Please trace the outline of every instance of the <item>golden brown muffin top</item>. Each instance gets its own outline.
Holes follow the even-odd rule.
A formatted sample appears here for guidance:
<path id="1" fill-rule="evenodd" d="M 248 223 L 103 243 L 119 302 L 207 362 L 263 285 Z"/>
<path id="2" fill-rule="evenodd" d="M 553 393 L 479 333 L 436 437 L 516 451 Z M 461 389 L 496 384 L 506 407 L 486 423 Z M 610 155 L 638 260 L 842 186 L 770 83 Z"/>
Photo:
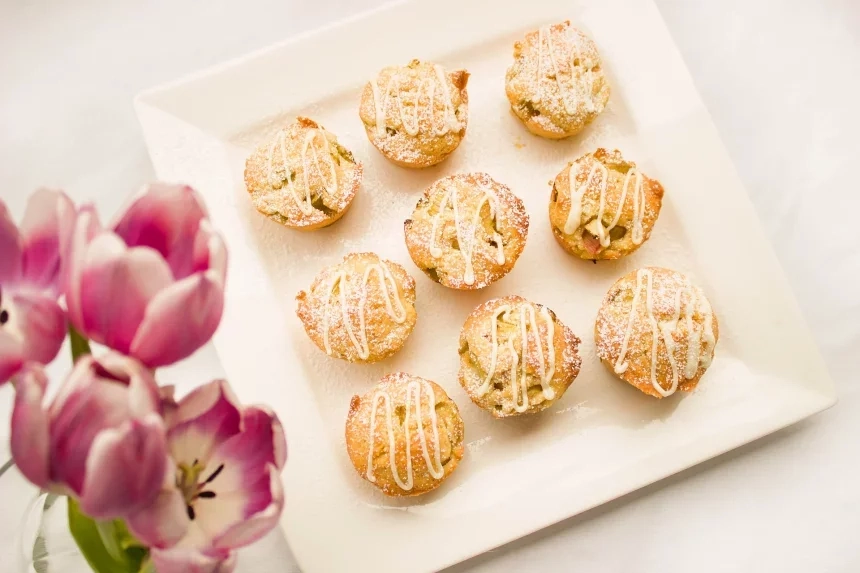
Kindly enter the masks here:
<path id="1" fill-rule="evenodd" d="M 648 239 L 661 209 L 664 190 L 659 182 L 644 175 L 632 161 L 625 160 L 619 150 L 609 151 L 599 147 L 595 152 L 585 154 L 567 165 L 556 177 L 553 183 L 550 206 L 550 220 L 554 235 L 568 251 L 584 259 L 616 259 L 633 252 Z"/>
<path id="2" fill-rule="evenodd" d="M 257 210 L 283 225 L 296 228 L 320 227 L 329 220 L 337 218 L 350 204 L 360 184 L 362 173 L 362 165 L 354 160 L 353 154 L 338 143 L 336 136 L 312 120 L 304 117 L 297 117 L 295 121 L 281 130 L 269 141 L 256 148 L 246 162 L 245 181 L 247 189 Z"/>
<path id="3" fill-rule="evenodd" d="M 468 100 L 466 88 L 469 75 L 464 69 L 448 73 L 438 64 L 414 60 L 406 66 L 392 66 L 382 69 L 376 78 L 367 84 L 362 92 L 359 113 L 370 140 L 385 156 L 399 164 L 410 167 L 426 167 L 439 162 L 456 149 L 465 134 L 468 118 Z"/>
<path id="4" fill-rule="evenodd" d="M 414 262 L 434 280 L 447 287 L 459 289 L 479 289 L 485 287 L 499 279 L 510 271 L 524 248 L 528 230 L 529 219 L 522 201 L 505 186 L 484 173 L 468 173 L 445 177 L 433 183 L 419 200 L 411 218 L 404 224 L 407 247 Z"/>
<path id="5" fill-rule="evenodd" d="M 646 393 L 659 398 L 673 394 L 677 389 L 692 390 L 711 363 L 719 333 L 717 319 L 702 289 L 692 284 L 686 276 L 673 270 L 655 267 L 648 267 L 631 272 L 620 279 L 611 287 L 598 314 L 595 327 L 595 337 L 598 356 L 616 375 Z"/>
<path id="6" fill-rule="evenodd" d="M 360 475 L 389 496 L 407 496 L 425 493 L 436 488 L 453 472 L 463 455 L 464 427 L 457 406 L 440 386 L 431 381 L 402 372 L 387 375 L 367 394 L 352 397 L 346 425 L 346 441 L 349 457 Z"/>
<path id="7" fill-rule="evenodd" d="M 514 44 L 514 62 L 507 71 L 506 91 L 514 113 L 527 124 L 532 131 L 545 137 L 558 138 L 575 134 L 602 112 L 609 98 L 610 90 L 602 69 L 600 55 L 594 42 L 583 33 L 570 25 L 569 20 L 526 33 L 525 39 Z"/>
<path id="8" fill-rule="evenodd" d="M 498 418 L 541 411 L 559 399 L 577 376 L 582 362 L 577 350 L 581 340 L 545 306 L 531 302 L 519 296 L 512 295 L 487 301 L 472 311 L 466 320 L 460 335 L 459 348 L 461 363 L 459 378 L 461 384 L 475 403 Z"/>
<path id="9" fill-rule="evenodd" d="M 342 262 L 325 268 L 317 275 L 308 291 L 300 291 L 296 297 L 298 302 L 297 313 L 308 335 L 317 346 L 331 356 L 353 362 L 376 362 L 393 354 L 402 347 L 415 325 L 417 317 L 415 309 L 415 281 L 400 264 L 379 258 L 375 253 L 354 253 L 346 256 Z"/>

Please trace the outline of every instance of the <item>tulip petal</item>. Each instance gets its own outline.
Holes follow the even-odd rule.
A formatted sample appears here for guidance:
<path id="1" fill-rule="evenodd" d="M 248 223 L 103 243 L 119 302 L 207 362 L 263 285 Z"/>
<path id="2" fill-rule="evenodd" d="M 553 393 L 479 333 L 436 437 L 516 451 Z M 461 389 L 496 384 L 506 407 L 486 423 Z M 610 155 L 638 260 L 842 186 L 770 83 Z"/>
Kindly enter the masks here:
<path id="1" fill-rule="evenodd" d="M 65 284 L 64 288 L 69 319 L 78 331 L 84 332 L 84 324 L 82 312 L 80 306 L 81 280 L 85 264 L 86 255 L 89 244 L 102 230 L 96 211 L 92 205 L 85 205 L 79 210 L 70 241 L 69 252 L 65 275 Z"/>
<path id="2" fill-rule="evenodd" d="M 22 278 L 27 285 L 48 291 L 55 297 L 61 289 L 61 263 L 67 254 L 76 218 L 76 212 L 72 202 L 63 192 L 47 189 L 39 189 L 30 196 L 20 228 L 23 250 Z"/>
<path id="3" fill-rule="evenodd" d="M 153 412 L 159 412 L 161 407 L 161 399 L 160 392 L 152 372 L 136 360 L 116 352 L 108 351 L 95 361 L 93 373 L 105 379 L 114 380 L 126 385 L 128 389 L 128 409 L 132 416 L 143 417 Z"/>
<path id="4" fill-rule="evenodd" d="M 270 463 L 277 464 L 276 454 L 277 450 L 286 446 L 276 445 L 276 439 L 282 438 L 283 434 L 280 423 L 276 416 L 266 408 L 258 406 L 249 406 L 243 410 L 241 433 L 235 436 L 221 446 L 213 455 L 240 461 L 243 466 L 250 468 L 261 468 Z"/>
<path id="5" fill-rule="evenodd" d="M 220 468 L 217 477 L 207 484 L 207 489 L 216 493 L 215 497 L 210 499 L 199 499 L 195 505 L 197 516 L 196 523 L 213 539 L 218 538 L 235 525 L 266 509 L 274 502 L 269 467 L 275 467 L 274 439 L 276 432 L 271 413 L 259 408 L 249 407 L 242 414 L 242 432 L 226 441 L 212 453 L 207 469 Z"/>
<path id="6" fill-rule="evenodd" d="M 49 425 L 48 416 L 42 404 L 48 380 L 40 365 L 28 368 L 17 376 L 15 384 L 16 392 L 14 407 L 12 414 L 10 447 L 13 458 L 18 468 L 25 477 L 40 488 L 46 488 L 50 482 L 49 469 Z"/>
<path id="7" fill-rule="evenodd" d="M 123 424 L 128 418 L 128 401 L 126 389 L 120 385 L 107 382 L 96 382 L 87 384 L 80 383 L 81 387 L 65 395 L 61 408 L 53 403 L 51 407 L 52 422 L 51 427 L 52 481 L 67 484 L 76 494 L 81 494 L 84 488 L 87 464 L 93 442 L 102 431 Z M 76 366 L 66 383 L 77 384 L 74 380 L 78 370 Z"/>
<path id="8" fill-rule="evenodd" d="M 194 249 L 195 240 L 201 220 L 207 217 L 205 206 L 196 191 L 186 185 L 156 183 L 145 187 L 120 216 L 113 228 L 129 247 L 145 246 L 153 249 L 160 253 L 170 266 L 175 280 L 183 279 L 193 273 Z"/>
<path id="9" fill-rule="evenodd" d="M 95 238 L 88 248 L 83 272 L 80 279 L 80 307 L 84 324 L 84 332 L 94 340 L 123 353 L 128 353 L 131 343 L 146 312 L 148 302 L 172 282 L 170 270 L 156 251 L 145 247 L 126 249 L 121 240 L 111 233 L 103 233 Z"/>
<path id="10" fill-rule="evenodd" d="M 186 513 L 186 505 L 180 492 L 173 485 L 173 475 L 166 475 L 170 481 L 167 488 L 163 488 L 151 505 L 131 514 L 126 517 L 126 522 L 130 530 L 137 538 L 150 547 L 166 548 L 175 545 L 186 534 L 188 527 L 188 519 Z"/>
<path id="11" fill-rule="evenodd" d="M 130 348 L 130 353 L 150 367 L 164 366 L 186 358 L 208 341 L 216 330 L 222 316 L 224 299 L 222 284 L 213 271 L 188 277 L 159 292 L 151 301 Z"/>
<path id="12" fill-rule="evenodd" d="M 269 489 L 268 496 L 270 502 L 262 509 L 237 522 L 214 540 L 213 544 L 216 548 L 233 549 L 252 544 L 264 536 L 276 526 L 280 518 L 284 504 L 284 494 L 279 470 L 274 464 L 268 464 Z M 201 524 L 205 516 L 201 516 Z"/>
<path id="13" fill-rule="evenodd" d="M 204 219 L 200 223 L 200 229 L 195 239 L 193 267 L 194 272 L 201 272 L 212 269 L 220 279 L 223 285 L 226 279 L 227 259 L 227 251 L 223 239 L 212 227 L 210 222 Z"/>
<path id="14" fill-rule="evenodd" d="M 168 463 L 166 437 L 162 421 L 157 414 L 152 414 L 141 420 L 130 420 L 119 428 L 103 430 L 94 438 L 86 464 L 86 477 L 80 501 L 81 509 L 89 516 L 98 519 L 110 519 L 124 516 L 148 506 L 153 503 L 161 490 Z"/>
<path id="15" fill-rule="evenodd" d="M 0 330 L 0 385 L 4 384 L 17 372 L 21 369 L 24 363 L 23 346 L 22 341 L 18 338 L 9 333 Z"/>
<path id="16" fill-rule="evenodd" d="M 196 459 L 206 466 L 212 451 L 224 442 L 238 433 L 240 429 L 241 415 L 236 399 L 226 382 L 218 380 L 197 388 L 181 400 L 174 415 L 174 424 L 169 431 L 170 454 L 177 463 L 191 463 Z"/>
<path id="17" fill-rule="evenodd" d="M 236 557 L 235 553 L 226 552 L 221 554 L 210 555 L 193 549 L 176 548 L 165 550 L 153 549 L 150 554 L 155 570 L 159 573 L 231 573 L 235 570 L 236 562 Z"/>
<path id="18" fill-rule="evenodd" d="M 171 428 L 177 424 L 178 408 L 178 404 L 175 398 L 175 385 L 165 385 L 158 388 L 161 412 L 167 428 Z"/>
<path id="19" fill-rule="evenodd" d="M 4 202 L 0 200 L 0 286 L 7 286 L 16 284 L 20 278 L 23 244 L 18 230 L 12 219 Z"/>
<path id="20" fill-rule="evenodd" d="M 0 328 L 22 340 L 22 351 L 25 359 L 44 364 L 51 362 L 58 354 L 66 335 L 66 318 L 61 308 L 53 298 L 33 292 L 8 294 L 4 297 L 3 307 L 7 312 L 8 322 Z"/>
<path id="21" fill-rule="evenodd" d="M 283 469 L 286 461 L 287 453 L 287 448 L 286 439 L 282 424 L 276 414 L 270 411 L 267 407 L 258 405 L 256 408 L 263 411 L 270 417 L 273 435 L 274 463 L 278 469 Z"/>

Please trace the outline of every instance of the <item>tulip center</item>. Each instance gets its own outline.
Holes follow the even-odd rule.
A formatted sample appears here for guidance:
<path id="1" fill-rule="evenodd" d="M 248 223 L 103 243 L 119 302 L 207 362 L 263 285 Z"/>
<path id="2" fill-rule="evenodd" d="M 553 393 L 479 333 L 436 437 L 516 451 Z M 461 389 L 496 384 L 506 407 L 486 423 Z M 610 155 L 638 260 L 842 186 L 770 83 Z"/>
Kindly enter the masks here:
<path id="1" fill-rule="evenodd" d="M 206 476 L 206 467 L 195 459 L 192 464 L 181 463 L 177 465 L 176 480 L 176 486 L 182 494 L 185 502 L 189 519 L 193 521 L 196 517 L 196 513 L 194 507 L 195 502 L 200 499 L 215 499 L 216 493 L 206 488 L 213 482 L 224 469 L 224 464 L 220 464 L 217 468 L 201 481 L 201 477 Z"/>
<path id="2" fill-rule="evenodd" d="M 8 323 L 10 319 L 9 313 L 7 309 L 3 308 L 2 299 L 2 289 L 0 289 L 0 327 Z"/>

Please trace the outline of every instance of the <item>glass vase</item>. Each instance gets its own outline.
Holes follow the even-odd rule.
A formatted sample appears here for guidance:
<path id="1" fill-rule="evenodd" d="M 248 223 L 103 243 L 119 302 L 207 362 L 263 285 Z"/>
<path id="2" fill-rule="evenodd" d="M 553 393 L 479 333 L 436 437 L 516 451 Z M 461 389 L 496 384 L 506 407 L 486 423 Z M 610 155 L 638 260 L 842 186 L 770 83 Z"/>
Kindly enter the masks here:
<path id="1" fill-rule="evenodd" d="M 11 549 L 12 573 L 92 573 L 86 561 L 80 552 L 69 530 L 66 498 L 57 494 L 41 492 L 26 481 L 13 465 L 0 468 L 0 488 L 4 493 L 4 504 L 9 512 L 1 518 L 8 525 L 15 528 Z"/>

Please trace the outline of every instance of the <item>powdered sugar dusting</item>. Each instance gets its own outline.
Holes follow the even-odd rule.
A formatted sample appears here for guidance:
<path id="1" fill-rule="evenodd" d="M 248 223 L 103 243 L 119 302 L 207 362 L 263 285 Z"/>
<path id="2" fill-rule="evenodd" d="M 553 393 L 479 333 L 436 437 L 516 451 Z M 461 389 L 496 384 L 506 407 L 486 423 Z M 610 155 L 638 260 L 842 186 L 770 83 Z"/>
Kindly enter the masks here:
<path id="1" fill-rule="evenodd" d="M 525 123 L 534 125 L 548 137 L 565 137 L 577 133 L 603 111 L 609 97 L 609 88 L 604 76 L 600 56 L 594 42 L 566 21 L 527 33 L 524 40 L 515 45 L 514 54 L 515 60 L 507 72 L 507 93 L 513 110 Z"/>
<path id="2" fill-rule="evenodd" d="M 680 381 L 680 389 L 692 389 L 711 362 L 718 334 L 714 315 L 710 304 L 700 288 L 692 284 L 683 274 L 664 268 L 650 267 L 629 273 L 617 281 L 607 293 L 596 322 L 596 348 L 598 357 L 619 376 L 644 391 L 659 397 L 673 393 Z M 685 374 L 688 361 L 693 361 L 693 369 Z"/>
<path id="3" fill-rule="evenodd" d="M 308 118 L 298 117 L 295 121 L 279 130 L 269 139 L 258 146 L 248 158 L 245 170 L 245 182 L 254 206 L 262 213 L 290 227 L 314 227 L 336 218 L 346 210 L 354 197 L 362 179 L 362 168 L 349 151 L 338 143 L 336 136 Z"/>
<path id="4" fill-rule="evenodd" d="M 440 162 L 456 149 L 465 134 L 468 118 L 468 100 L 466 89 L 469 74 L 462 69 L 449 74 L 436 64 L 414 60 L 406 66 L 389 66 L 380 71 L 377 77 L 366 85 L 361 96 L 359 114 L 371 142 L 390 160 L 412 167 L 427 167 Z"/>
<path id="5" fill-rule="evenodd" d="M 460 336 L 460 349 L 461 363 L 458 379 L 474 402 L 497 417 L 505 417 L 530 412 L 538 412 L 560 399 L 579 372 L 581 361 L 578 351 L 580 341 L 567 326 L 560 322 L 555 314 L 545 307 L 515 295 L 490 300 L 480 305 L 468 316 Z"/>
<path id="6" fill-rule="evenodd" d="M 523 249 L 528 232 L 529 218 L 522 201 L 506 186 L 496 181 L 485 172 L 452 175 L 434 182 L 425 192 L 405 226 L 407 246 L 415 263 L 442 284 L 455 289 L 482 289 L 510 272 Z"/>
<path id="7" fill-rule="evenodd" d="M 314 281 L 309 292 L 301 291 L 297 296 L 298 304 L 297 313 L 311 339 L 329 355 L 353 362 L 374 362 L 392 354 L 401 348 L 415 325 L 415 282 L 400 265 L 382 259 L 372 253 L 346 255 L 342 263 L 323 269 Z"/>

